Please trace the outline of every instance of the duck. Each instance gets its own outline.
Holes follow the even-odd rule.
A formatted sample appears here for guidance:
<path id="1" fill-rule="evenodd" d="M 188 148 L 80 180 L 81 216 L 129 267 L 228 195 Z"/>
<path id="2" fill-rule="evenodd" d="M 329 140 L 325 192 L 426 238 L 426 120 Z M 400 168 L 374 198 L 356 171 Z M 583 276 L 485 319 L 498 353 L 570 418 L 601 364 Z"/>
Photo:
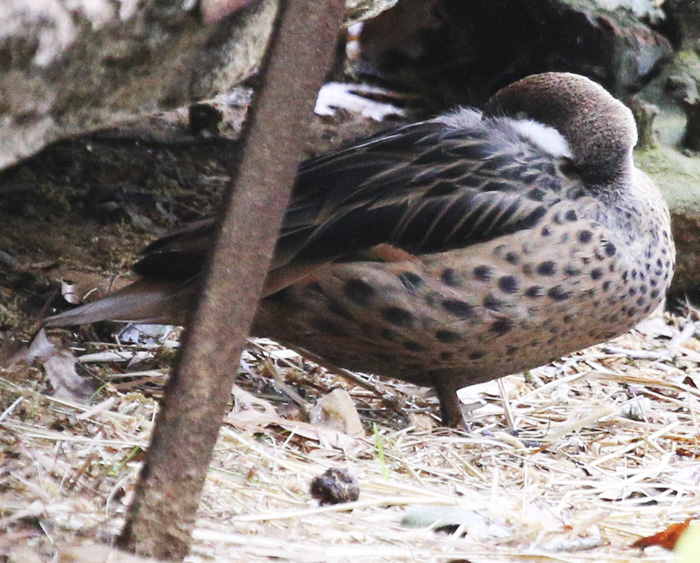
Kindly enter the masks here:
<path id="1" fill-rule="evenodd" d="M 268 337 L 339 367 L 435 388 L 443 425 L 463 428 L 465 421 L 457 391 L 464 387 L 532 369 L 626 332 L 660 305 L 669 287 L 676 259 L 668 208 L 654 182 L 634 164 L 633 151 L 638 135 L 631 111 L 593 80 L 571 73 L 551 72 L 528 76 L 499 90 L 482 109 L 464 107 L 425 121 L 396 128 L 337 151 L 303 162 L 299 169 L 252 328 L 252 335 Z M 206 255 L 216 235 L 215 219 L 203 219 L 169 233 L 147 246 L 133 268 L 140 279 L 103 299 L 48 317 L 45 326 L 56 327 L 110 320 L 182 324 L 199 291 Z"/>

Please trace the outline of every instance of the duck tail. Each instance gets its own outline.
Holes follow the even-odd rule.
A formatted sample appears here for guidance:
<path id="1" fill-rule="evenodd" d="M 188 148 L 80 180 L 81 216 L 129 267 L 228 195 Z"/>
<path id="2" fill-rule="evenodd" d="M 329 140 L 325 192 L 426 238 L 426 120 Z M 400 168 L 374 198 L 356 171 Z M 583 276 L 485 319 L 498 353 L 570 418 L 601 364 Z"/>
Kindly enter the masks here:
<path id="1" fill-rule="evenodd" d="M 85 324 L 106 320 L 122 322 L 139 322 L 161 324 L 183 324 L 189 305 L 193 302 L 194 290 L 189 284 L 177 285 L 142 279 L 102 299 L 47 318 L 42 325 L 46 327 L 56 327 Z"/>

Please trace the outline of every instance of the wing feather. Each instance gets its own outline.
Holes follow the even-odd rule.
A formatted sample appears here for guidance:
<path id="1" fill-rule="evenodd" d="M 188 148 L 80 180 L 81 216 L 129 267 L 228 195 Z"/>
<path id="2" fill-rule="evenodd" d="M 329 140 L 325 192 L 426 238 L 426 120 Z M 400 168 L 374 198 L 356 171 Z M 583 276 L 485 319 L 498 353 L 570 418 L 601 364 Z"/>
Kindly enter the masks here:
<path id="1" fill-rule="evenodd" d="M 456 128 L 437 120 L 411 125 L 377 136 L 355 146 L 305 162 L 301 165 L 278 241 L 272 269 L 278 279 L 285 279 L 285 268 L 295 272 L 308 271 L 310 266 L 361 254 L 374 246 L 386 244 L 415 255 L 441 252 L 485 241 L 531 226 L 549 207 L 557 202 L 568 185 L 557 160 L 497 118 L 471 119 L 465 127 Z M 174 276 L 185 280 L 201 268 L 215 232 L 213 220 L 202 220 L 160 239 L 148 247 L 135 269 L 140 274 L 157 279 Z"/>

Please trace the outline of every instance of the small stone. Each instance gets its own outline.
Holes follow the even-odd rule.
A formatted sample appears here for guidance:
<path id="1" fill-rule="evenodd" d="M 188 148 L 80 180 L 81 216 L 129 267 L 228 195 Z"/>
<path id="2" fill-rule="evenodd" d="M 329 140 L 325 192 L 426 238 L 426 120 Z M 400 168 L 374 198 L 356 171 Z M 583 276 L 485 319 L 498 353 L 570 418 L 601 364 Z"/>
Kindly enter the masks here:
<path id="1" fill-rule="evenodd" d="M 350 396 L 344 389 L 338 388 L 320 399 L 309 411 L 308 419 L 310 423 L 328 427 L 345 433 L 352 436 L 363 434 L 364 432 L 358 413 Z"/>

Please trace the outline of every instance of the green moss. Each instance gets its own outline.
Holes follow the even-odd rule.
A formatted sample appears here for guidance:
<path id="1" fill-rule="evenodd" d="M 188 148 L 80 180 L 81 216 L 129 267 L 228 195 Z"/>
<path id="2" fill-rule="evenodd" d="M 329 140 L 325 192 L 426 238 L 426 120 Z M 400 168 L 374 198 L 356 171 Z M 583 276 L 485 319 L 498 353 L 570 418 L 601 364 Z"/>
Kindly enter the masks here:
<path id="1" fill-rule="evenodd" d="M 663 192 L 670 207 L 675 208 L 682 206 L 700 206 L 700 158 L 687 156 L 676 150 L 666 147 L 659 147 L 654 149 L 635 153 L 635 160 L 638 166 L 651 177 Z"/>

